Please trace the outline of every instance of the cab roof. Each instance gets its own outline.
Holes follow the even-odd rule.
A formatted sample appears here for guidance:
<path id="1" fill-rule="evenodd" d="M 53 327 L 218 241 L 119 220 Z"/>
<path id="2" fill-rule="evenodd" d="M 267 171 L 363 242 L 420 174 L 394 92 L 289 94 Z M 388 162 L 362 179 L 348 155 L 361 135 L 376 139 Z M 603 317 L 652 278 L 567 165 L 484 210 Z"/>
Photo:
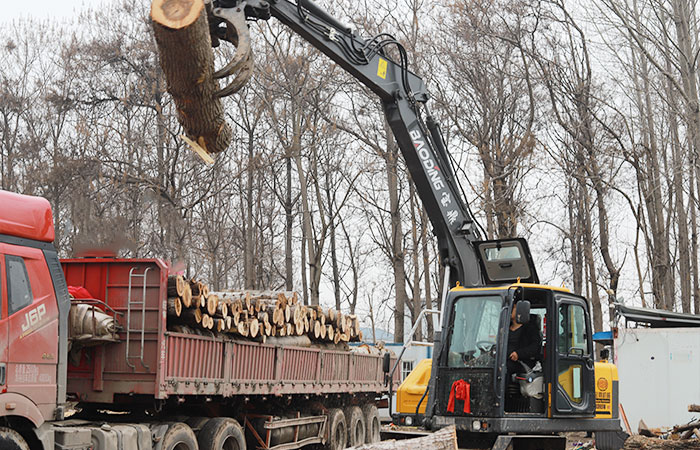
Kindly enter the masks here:
<path id="1" fill-rule="evenodd" d="M 0 234 L 46 242 L 53 242 L 55 237 L 52 212 L 50 203 L 45 198 L 18 194 L 6 191 L 0 189 Z"/>
<path id="2" fill-rule="evenodd" d="M 461 286 L 457 286 L 451 289 L 450 292 L 463 292 L 470 291 L 493 290 L 503 290 L 514 289 L 519 287 L 531 289 L 536 289 L 553 290 L 566 293 L 572 293 L 569 289 L 565 287 L 552 286 L 533 283 L 523 283 L 518 282 L 514 283 L 506 284 L 498 286 L 469 287 Z"/>

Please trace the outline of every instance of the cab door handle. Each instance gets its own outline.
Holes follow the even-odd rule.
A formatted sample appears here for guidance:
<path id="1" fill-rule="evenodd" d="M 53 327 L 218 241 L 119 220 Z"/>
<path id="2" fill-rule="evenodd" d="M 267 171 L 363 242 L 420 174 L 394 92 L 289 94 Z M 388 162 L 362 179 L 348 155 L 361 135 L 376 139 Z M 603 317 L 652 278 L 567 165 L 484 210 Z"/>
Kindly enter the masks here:
<path id="1" fill-rule="evenodd" d="M 0 385 L 5 385 L 6 381 L 6 364 L 4 363 L 0 363 Z"/>

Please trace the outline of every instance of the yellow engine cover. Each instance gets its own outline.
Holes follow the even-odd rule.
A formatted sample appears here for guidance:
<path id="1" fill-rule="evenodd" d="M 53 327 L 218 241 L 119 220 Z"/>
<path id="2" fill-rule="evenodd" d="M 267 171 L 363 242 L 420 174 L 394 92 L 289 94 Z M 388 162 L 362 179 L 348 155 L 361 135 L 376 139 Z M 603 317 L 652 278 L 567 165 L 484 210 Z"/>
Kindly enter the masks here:
<path id="1" fill-rule="evenodd" d="M 595 384 L 596 418 L 604 418 L 608 419 L 618 417 L 618 381 L 618 371 L 615 365 L 606 361 L 595 363 Z"/>
<path id="2" fill-rule="evenodd" d="M 404 414 L 415 414 L 417 405 L 427 388 L 430 380 L 432 359 L 424 359 L 416 366 L 400 385 L 397 391 L 396 401 L 397 413 Z M 427 395 L 420 406 L 419 413 L 424 414 L 427 402 Z"/>

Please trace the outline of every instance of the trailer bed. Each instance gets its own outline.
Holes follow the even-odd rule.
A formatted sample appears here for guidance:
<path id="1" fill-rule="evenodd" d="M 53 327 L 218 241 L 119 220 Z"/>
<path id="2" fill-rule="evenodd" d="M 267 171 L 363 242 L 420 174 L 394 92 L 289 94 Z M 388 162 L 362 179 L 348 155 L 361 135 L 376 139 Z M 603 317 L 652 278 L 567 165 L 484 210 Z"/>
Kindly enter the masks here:
<path id="1" fill-rule="evenodd" d="M 275 396 L 300 394 L 315 395 L 350 393 L 380 396 L 386 389 L 380 356 L 314 348 L 279 346 L 229 338 L 223 335 L 203 336 L 167 331 L 167 287 L 168 265 L 157 259 L 138 259 L 95 258 L 63 260 L 62 265 L 69 286 L 82 286 L 113 310 L 124 329 L 120 334 L 120 342 L 73 351 L 68 373 L 68 393 L 76 393 L 80 401 L 94 403 L 117 403 L 121 401 L 133 401 L 133 396 L 142 395 L 165 400 L 171 396 L 200 395 L 230 397 L 241 395 Z"/>

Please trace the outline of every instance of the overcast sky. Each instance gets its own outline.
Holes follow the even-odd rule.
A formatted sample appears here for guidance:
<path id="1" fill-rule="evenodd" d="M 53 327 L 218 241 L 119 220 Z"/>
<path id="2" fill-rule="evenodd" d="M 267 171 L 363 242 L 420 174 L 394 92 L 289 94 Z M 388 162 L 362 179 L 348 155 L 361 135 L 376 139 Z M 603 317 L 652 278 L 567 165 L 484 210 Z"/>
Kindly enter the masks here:
<path id="1" fill-rule="evenodd" d="M 32 2 L 14 1 L 9 1 L 3 2 L 2 12 L 0 15 L 0 22 L 6 22 L 21 18 L 30 16 L 39 19 L 44 19 L 52 17 L 60 19 L 71 17 L 75 12 L 83 10 L 89 5 L 95 6 L 100 4 L 103 0 L 33 0 Z"/>

